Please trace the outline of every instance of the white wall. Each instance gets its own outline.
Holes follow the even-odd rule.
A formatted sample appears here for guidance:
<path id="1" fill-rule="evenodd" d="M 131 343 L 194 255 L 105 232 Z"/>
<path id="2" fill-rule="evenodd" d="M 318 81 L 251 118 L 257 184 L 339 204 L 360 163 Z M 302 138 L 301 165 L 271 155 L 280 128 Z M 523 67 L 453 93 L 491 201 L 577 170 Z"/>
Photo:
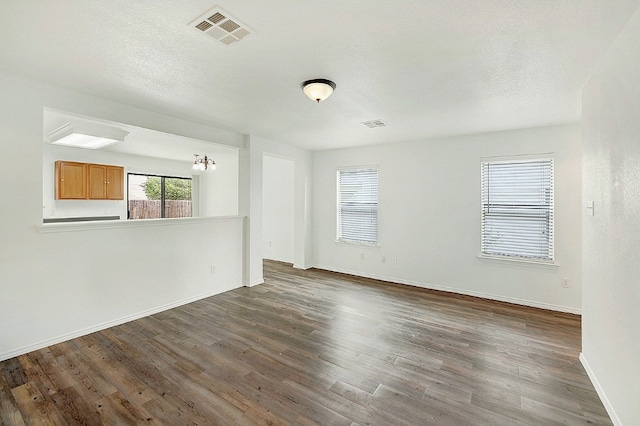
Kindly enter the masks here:
<path id="1" fill-rule="evenodd" d="M 0 360 L 90 331 L 161 309 L 240 286 L 242 277 L 242 251 L 243 227 L 241 218 L 168 220 L 164 225 L 125 226 L 136 222 L 126 222 L 119 228 L 89 227 L 82 230 L 65 229 L 67 232 L 39 233 L 43 215 L 43 111 L 46 107 L 167 132 L 178 135 L 227 144 L 235 147 L 242 146 L 242 136 L 78 93 L 36 81 L 0 72 L 0 148 L 4 162 L 0 174 L 4 184 L 0 186 L 0 326 Z M 211 275 L 211 264 L 217 268 Z"/>
<path id="2" fill-rule="evenodd" d="M 321 268 L 425 287 L 434 288 L 569 312 L 579 312 L 581 307 L 580 228 L 580 189 L 581 174 L 579 125 L 567 125 L 425 141 L 316 152 L 313 165 L 314 246 L 315 264 Z M 559 267 L 541 267 L 512 262 L 480 260 L 477 256 L 480 251 L 480 163 L 482 157 L 545 153 L 551 153 L 555 156 L 555 180 L 556 224 L 555 256 Z M 379 249 L 336 243 L 336 171 L 339 166 L 378 165 L 379 181 Z M 570 288 L 561 287 L 561 277 L 570 279 Z"/>
<path id="3" fill-rule="evenodd" d="M 262 263 L 263 265 L 263 161 L 265 154 L 293 161 L 294 165 L 294 267 L 304 269 L 312 266 L 312 215 L 311 211 L 312 191 L 312 154 L 308 151 L 255 136 L 251 135 L 246 137 L 245 148 L 240 152 L 239 209 L 240 215 L 248 217 L 245 224 L 245 258 L 244 281 L 245 285 L 255 285 L 264 282 Z"/>
<path id="4" fill-rule="evenodd" d="M 262 228 L 263 258 L 293 263 L 294 259 L 294 161 L 266 155 L 263 158 L 263 224 Z"/>
<path id="5" fill-rule="evenodd" d="M 640 420 L 640 49 L 640 10 L 633 16 L 592 75 L 583 91 L 583 302 L 583 341 L 582 360 L 616 425 L 636 425 Z M 594 201 L 594 216 L 590 215 L 586 207 L 590 201 Z"/>
<path id="6" fill-rule="evenodd" d="M 216 152 L 214 158 L 217 168 L 213 171 L 203 172 L 199 173 L 200 212 L 200 216 L 223 216 L 238 215 L 239 183 L 239 155 L 238 151 L 230 151 L 226 152 Z"/>

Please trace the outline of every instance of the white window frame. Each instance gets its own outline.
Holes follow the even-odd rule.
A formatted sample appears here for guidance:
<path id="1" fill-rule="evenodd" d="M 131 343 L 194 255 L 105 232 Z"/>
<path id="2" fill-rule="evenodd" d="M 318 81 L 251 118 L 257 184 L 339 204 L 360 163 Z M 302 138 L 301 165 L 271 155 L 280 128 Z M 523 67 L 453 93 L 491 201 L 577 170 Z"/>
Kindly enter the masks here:
<path id="1" fill-rule="evenodd" d="M 377 166 L 358 166 L 360 167 L 341 168 L 337 168 L 336 179 L 336 242 L 370 246 L 378 246 L 379 237 L 378 233 L 379 215 L 378 188 L 379 178 Z M 368 173 L 375 180 L 368 182 L 364 191 L 360 191 L 354 190 L 354 196 L 359 196 L 359 201 L 355 203 L 363 205 L 369 204 L 372 210 L 363 214 L 372 214 L 374 219 L 372 226 L 364 229 L 363 235 L 355 235 L 355 224 L 347 229 L 344 225 L 343 214 L 346 202 L 345 197 L 349 196 L 349 192 L 342 183 L 342 173 L 361 172 L 364 179 Z"/>
<path id="2" fill-rule="evenodd" d="M 555 264 L 554 241 L 555 236 L 554 211 L 554 157 L 546 155 L 533 158 L 483 159 L 481 165 L 481 257 L 551 265 Z M 527 171 L 532 174 L 532 166 L 540 168 L 534 180 L 522 174 Z M 492 200 L 489 186 L 493 182 L 495 193 L 499 186 L 501 190 Z M 540 230 L 547 237 L 537 240 L 536 234 Z M 499 170 L 502 174 L 492 180 L 491 175 L 492 168 L 495 174 Z M 494 242 L 497 235 L 505 239 L 502 243 Z M 508 171 L 512 173 L 511 182 L 504 174 Z M 518 186 L 523 187 L 530 192 L 518 192 Z M 523 169 L 518 171 L 516 166 L 523 165 Z M 512 220 L 513 227 L 508 224 L 507 220 Z M 539 183 L 534 181 L 540 179 Z"/>

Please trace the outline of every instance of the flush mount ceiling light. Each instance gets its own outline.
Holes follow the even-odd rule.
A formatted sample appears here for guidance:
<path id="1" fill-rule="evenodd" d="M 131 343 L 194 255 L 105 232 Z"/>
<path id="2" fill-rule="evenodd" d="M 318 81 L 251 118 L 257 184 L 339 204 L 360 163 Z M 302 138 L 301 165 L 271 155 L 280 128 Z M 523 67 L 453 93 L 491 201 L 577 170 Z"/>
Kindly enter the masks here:
<path id="1" fill-rule="evenodd" d="M 216 165 L 214 161 L 215 160 L 209 159 L 205 154 L 203 158 L 199 158 L 199 154 L 194 154 L 195 158 L 192 168 L 195 170 L 205 171 L 209 169 L 211 170 L 215 170 L 216 169 Z"/>
<path id="2" fill-rule="evenodd" d="M 117 128 L 99 127 L 93 127 L 85 125 L 67 123 L 62 126 L 52 131 L 47 135 L 51 144 L 91 149 L 98 149 L 123 141 L 129 132 Z"/>
<path id="3" fill-rule="evenodd" d="M 335 83 L 329 80 L 325 79 L 314 79 L 312 80 L 308 80 L 301 83 L 301 88 L 306 95 L 312 100 L 318 103 L 328 98 L 332 94 L 336 87 Z"/>

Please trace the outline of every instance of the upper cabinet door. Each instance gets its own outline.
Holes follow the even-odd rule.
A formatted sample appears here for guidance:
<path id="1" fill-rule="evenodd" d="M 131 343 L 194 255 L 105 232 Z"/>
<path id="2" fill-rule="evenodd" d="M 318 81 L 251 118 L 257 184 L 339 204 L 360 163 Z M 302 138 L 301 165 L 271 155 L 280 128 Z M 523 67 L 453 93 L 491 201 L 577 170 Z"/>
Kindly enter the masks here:
<path id="1" fill-rule="evenodd" d="M 107 167 L 103 165 L 90 164 L 88 165 L 89 171 L 89 199 L 107 199 Z"/>
<path id="2" fill-rule="evenodd" d="M 116 166 L 107 166 L 106 172 L 107 174 L 106 197 L 107 199 L 116 200 L 124 200 L 124 168 Z"/>
<path id="3" fill-rule="evenodd" d="M 55 166 L 56 181 L 55 184 L 55 199 L 87 199 L 87 186 L 86 182 L 87 170 L 87 165 L 83 163 L 60 161 L 56 161 Z"/>

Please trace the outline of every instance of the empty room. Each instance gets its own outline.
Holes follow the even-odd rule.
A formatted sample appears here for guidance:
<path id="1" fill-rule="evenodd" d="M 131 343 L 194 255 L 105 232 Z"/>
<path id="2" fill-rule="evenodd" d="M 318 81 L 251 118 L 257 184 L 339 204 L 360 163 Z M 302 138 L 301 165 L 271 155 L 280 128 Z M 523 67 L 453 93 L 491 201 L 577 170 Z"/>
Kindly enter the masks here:
<path id="1" fill-rule="evenodd" d="M 0 194 L 0 425 L 150 424 L 177 425 L 637 425 L 640 418 L 640 295 L 640 0 L 400 1 L 190 1 L 3 0 L 0 10 L 0 149 L 4 163 Z"/>

